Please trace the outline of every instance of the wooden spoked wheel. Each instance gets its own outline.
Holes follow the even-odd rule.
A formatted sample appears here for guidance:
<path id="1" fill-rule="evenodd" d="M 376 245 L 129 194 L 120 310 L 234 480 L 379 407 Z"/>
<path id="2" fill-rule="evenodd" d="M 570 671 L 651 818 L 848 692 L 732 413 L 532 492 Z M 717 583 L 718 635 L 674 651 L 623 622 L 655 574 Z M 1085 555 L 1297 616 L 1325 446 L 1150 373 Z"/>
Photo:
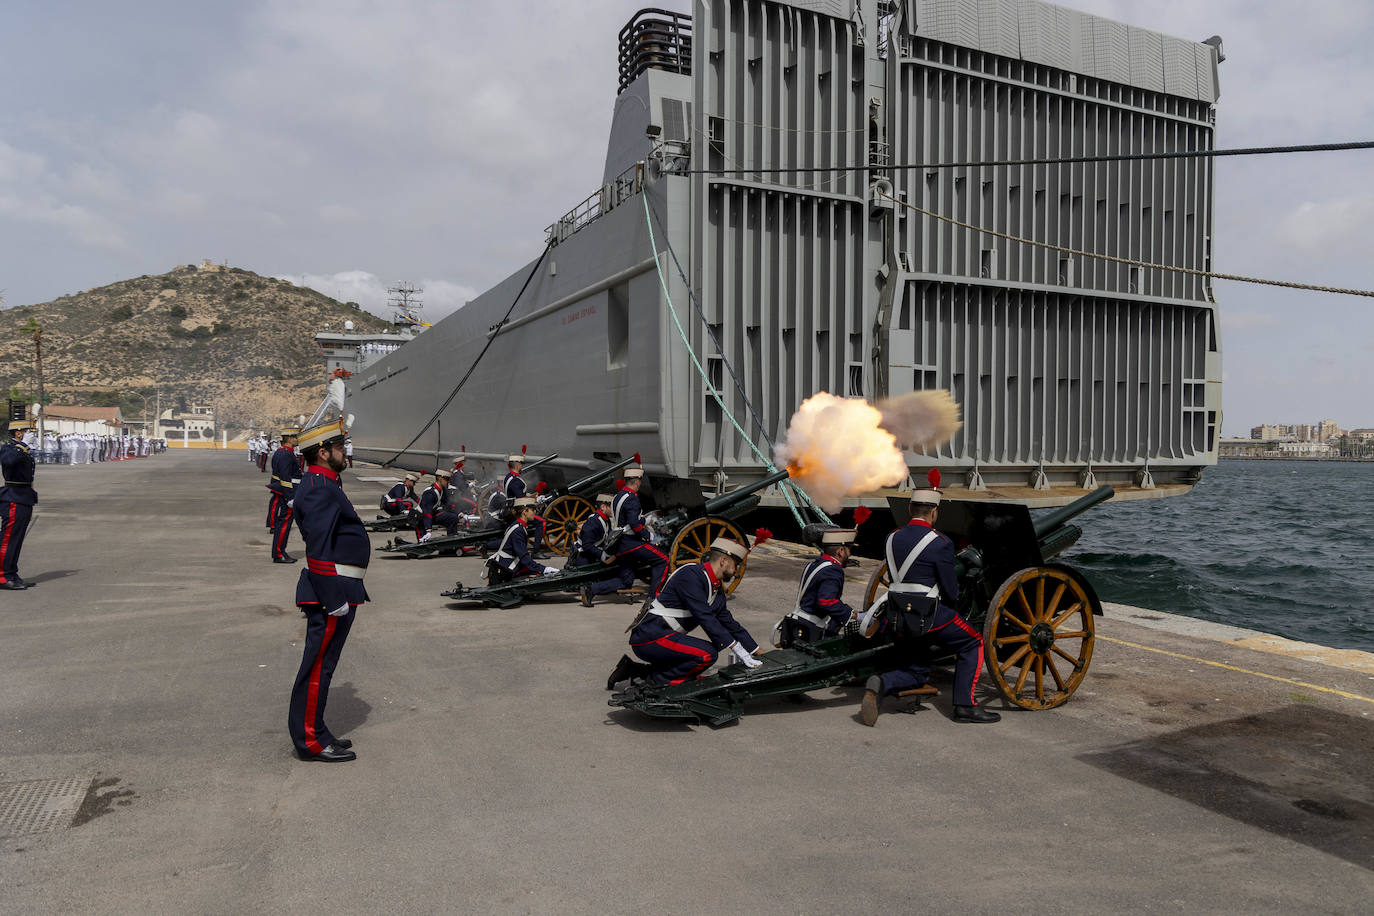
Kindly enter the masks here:
<path id="1" fill-rule="evenodd" d="M 887 590 L 891 583 L 891 576 L 885 560 L 874 572 L 871 576 L 866 587 L 863 607 L 861 611 L 871 607 Z"/>
<path id="2" fill-rule="evenodd" d="M 710 545 L 716 538 L 724 537 L 742 544 L 748 543 L 741 529 L 728 520 L 714 517 L 708 517 L 694 520 L 686 525 L 678 534 L 672 543 L 669 554 L 670 572 L 682 566 L 702 561 L 706 556 Z M 725 587 L 726 595 L 732 594 L 744 575 L 747 560 L 740 562 L 734 579 Z"/>
<path id="3" fill-rule="evenodd" d="M 494 482 L 475 487 L 477 510 L 477 515 L 485 511 L 491 496 L 494 492 L 500 489 L 500 483 Z"/>
<path id="4" fill-rule="evenodd" d="M 541 514 L 545 520 L 545 544 L 553 552 L 562 556 L 568 556 L 575 541 L 581 522 L 593 512 L 593 506 L 589 501 L 581 497 L 573 495 L 563 495 L 552 500 L 543 510 Z"/>
<path id="5" fill-rule="evenodd" d="M 1027 709 L 1049 709 L 1065 703 L 1083 680 L 1090 662 L 1094 640 L 1093 614 L 1100 613 L 1100 604 L 1090 585 L 1077 571 L 1062 565 L 1026 568 L 1008 578 L 993 597 L 984 626 L 985 668 L 1009 702 Z"/>

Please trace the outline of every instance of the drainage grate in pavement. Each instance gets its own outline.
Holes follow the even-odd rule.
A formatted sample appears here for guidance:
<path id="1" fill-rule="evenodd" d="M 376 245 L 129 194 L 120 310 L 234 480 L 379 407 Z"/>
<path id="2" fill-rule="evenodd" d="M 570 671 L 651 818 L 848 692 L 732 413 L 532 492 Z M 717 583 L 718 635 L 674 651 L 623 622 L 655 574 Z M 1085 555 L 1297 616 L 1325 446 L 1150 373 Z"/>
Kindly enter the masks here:
<path id="1" fill-rule="evenodd" d="M 73 776 L 60 779 L 44 779 L 0 784 L 0 837 L 12 837 L 43 832 L 70 825 L 91 785 L 91 776 Z"/>

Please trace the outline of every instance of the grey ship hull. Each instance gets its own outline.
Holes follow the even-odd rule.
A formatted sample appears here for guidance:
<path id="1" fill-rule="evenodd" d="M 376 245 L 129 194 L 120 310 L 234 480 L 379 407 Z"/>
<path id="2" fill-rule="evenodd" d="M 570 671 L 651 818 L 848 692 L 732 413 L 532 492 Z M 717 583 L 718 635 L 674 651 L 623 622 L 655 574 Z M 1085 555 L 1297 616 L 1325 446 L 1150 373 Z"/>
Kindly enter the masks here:
<path id="1" fill-rule="evenodd" d="M 465 446 L 471 468 L 494 473 L 510 450 L 561 454 L 555 465 L 572 475 L 601 457 L 640 453 L 650 469 L 735 487 L 768 473 L 763 461 L 799 403 L 817 390 L 872 399 L 922 388 L 947 388 L 963 406 L 966 428 L 936 453 L 907 456 L 915 478 L 937 465 L 953 488 L 1041 505 L 1064 503 L 1099 483 L 1111 483 L 1124 498 L 1184 493 L 1217 458 L 1221 366 L 1215 304 L 1206 278 L 1112 263 L 970 232 L 893 203 L 892 199 L 1009 235 L 1169 266 L 1210 270 L 1211 164 L 1203 159 L 1044 167 L 890 168 L 895 162 L 974 161 L 1211 148 L 1218 50 L 1040 3 L 915 0 L 880 8 L 876 0 L 718 0 L 694 5 L 689 51 L 652 45 L 647 65 L 626 71 L 622 32 L 622 76 L 601 192 L 549 228 L 550 249 L 512 315 L 456 399 L 439 409 L 508 310 L 532 263 L 351 380 L 347 392 L 358 454 L 413 469 L 448 461 Z M 855 163 L 868 168 L 841 173 L 732 173 L 738 167 L 806 168 Z M 699 317 L 669 250 L 679 258 L 705 313 Z M 704 371 L 698 372 L 672 318 L 674 310 Z"/>

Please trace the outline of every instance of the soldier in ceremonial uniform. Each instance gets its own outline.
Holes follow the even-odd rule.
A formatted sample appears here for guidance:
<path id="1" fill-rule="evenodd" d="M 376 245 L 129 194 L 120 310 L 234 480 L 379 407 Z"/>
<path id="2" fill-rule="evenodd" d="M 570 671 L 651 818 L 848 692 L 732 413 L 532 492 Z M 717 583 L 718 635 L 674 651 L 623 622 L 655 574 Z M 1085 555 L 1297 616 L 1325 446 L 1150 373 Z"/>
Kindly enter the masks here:
<path id="1" fill-rule="evenodd" d="M 419 504 L 421 512 L 420 528 L 417 532 L 420 542 L 430 539 L 433 525 L 437 523 L 445 527 L 447 535 L 454 536 L 463 520 L 461 515 L 444 507 L 443 500 L 452 473 L 444 469 L 437 469 L 435 473 L 435 483 L 421 494 Z"/>
<path id="2" fill-rule="evenodd" d="M 859 624 L 867 637 L 885 625 L 894 628 L 894 639 L 907 646 L 908 663 L 902 667 L 868 679 L 861 707 L 861 720 L 870 727 L 877 721 L 882 696 L 922 686 L 928 676 L 919 654 L 925 644 L 956 656 L 952 719 L 964 723 L 995 723 L 1001 715 L 978 707 L 974 694 L 983 660 L 981 635 L 954 608 L 959 596 L 953 545 L 948 538 L 934 529 L 941 497 L 936 471 L 931 473 L 931 486 L 911 493 L 911 521 L 888 537 L 885 556 L 892 582 L 886 597 L 886 620 L 878 619 L 879 605 L 866 611 Z"/>
<path id="3" fill-rule="evenodd" d="M 664 586 L 668 577 L 668 557 L 651 543 L 651 535 L 641 516 L 641 505 L 638 494 L 643 482 L 643 469 L 639 467 L 629 467 L 624 470 L 624 483 L 620 491 L 616 494 L 612 506 L 611 527 L 620 531 L 619 539 L 614 551 L 616 558 L 631 564 L 644 564 L 649 566 L 648 578 L 650 595 L 657 595 Z"/>
<path id="4" fill-rule="evenodd" d="M 635 572 L 633 565 L 626 561 L 617 559 L 606 551 L 611 531 L 609 516 L 615 495 L 603 492 L 596 497 L 595 510 L 581 525 L 573 549 L 571 560 L 573 566 L 601 565 L 606 567 L 606 575 L 598 581 L 582 587 L 580 595 L 581 603 L 587 607 L 592 607 L 594 597 L 630 587 L 634 584 Z"/>
<path id="5" fill-rule="evenodd" d="M 300 465 L 294 449 L 299 432 L 298 428 L 286 428 L 281 433 L 282 447 L 271 454 L 271 476 L 267 487 L 272 494 L 268 514 L 268 526 L 272 531 L 271 556 L 274 563 L 296 563 L 297 559 L 288 555 L 285 550 L 293 516 L 295 483 L 300 477 Z"/>
<path id="6" fill-rule="evenodd" d="M 33 486 L 36 462 L 30 447 L 25 441 L 25 436 L 32 428 L 27 422 L 17 421 L 10 424 L 8 439 L 0 448 L 0 469 L 3 473 L 3 485 L 0 489 L 0 590 L 23 590 L 32 586 L 18 574 L 18 561 L 37 496 Z"/>
<path id="7" fill-rule="evenodd" d="M 393 486 L 383 499 L 383 510 L 390 516 L 400 515 L 418 506 L 419 498 L 414 488 L 419 479 L 418 475 L 412 472 L 407 472 L 404 477 L 403 481 Z"/>
<path id="8" fill-rule="evenodd" d="M 809 563 L 801 575 L 797 605 L 776 627 L 774 644 L 785 649 L 798 642 L 813 643 L 821 639 L 837 635 L 854 615 L 853 609 L 842 600 L 845 564 L 850 558 L 857 535 L 857 530 L 832 528 L 821 533 L 821 555 Z"/>
<path id="9" fill-rule="evenodd" d="M 306 430 L 299 439 L 308 465 L 294 497 L 306 546 L 306 568 L 301 571 L 295 601 L 307 618 L 303 657 L 291 693 L 287 726 L 297 754 L 302 760 L 326 762 L 350 761 L 356 758 L 351 740 L 336 737 L 325 724 L 324 717 L 331 679 L 359 606 L 370 599 L 362 583 L 372 551 L 367 533 L 342 488 L 339 474 L 347 465 L 343 444 L 346 431 L 341 420 Z"/>
<path id="10" fill-rule="evenodd" d="M 508 471 L 503 480 L 502 491 L 505 498 L 505 505 L 509 506 L 515 500 L 528 495 L 526 483 L 520 475 L 525 459 L 523 454 L 513 454 L 508 457 Z M 537 551 L 542 550 L 546 526 L 546 520 L 537 514 L 537 505 L 530 529 L 532 534 L 532 550 Z"/>
<path id="11" fill-rule="evenodd" d="M 510 581 L 516 577 L 534 575 L 553 576 L 558 574 L 558 570 L 539 563 L 530 556 L 528 527 L 534 519 L 536 502 L 535 497 L 519 497 L 513 501 L 514 516 L 508 524 L 495 552 L 487 561 L 490 584 L 497 584 Z"/>

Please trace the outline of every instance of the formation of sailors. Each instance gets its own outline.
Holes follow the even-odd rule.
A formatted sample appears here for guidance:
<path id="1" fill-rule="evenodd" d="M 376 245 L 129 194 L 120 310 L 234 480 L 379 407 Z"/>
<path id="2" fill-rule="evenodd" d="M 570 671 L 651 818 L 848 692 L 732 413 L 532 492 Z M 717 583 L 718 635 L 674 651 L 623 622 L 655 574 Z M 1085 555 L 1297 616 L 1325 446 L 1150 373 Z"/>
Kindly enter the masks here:
<path id="1" fill-rule="evenodd" d="M 134 435 L 99 435 L 83 433 L 61 434 L 46 432 L 40 440 L 36 429 L 28 429 L 24 440 L 37 464 L 55 464 L 76 465 L 143 457 L 165 452 L 167 445 L 166 440 Z"/>

